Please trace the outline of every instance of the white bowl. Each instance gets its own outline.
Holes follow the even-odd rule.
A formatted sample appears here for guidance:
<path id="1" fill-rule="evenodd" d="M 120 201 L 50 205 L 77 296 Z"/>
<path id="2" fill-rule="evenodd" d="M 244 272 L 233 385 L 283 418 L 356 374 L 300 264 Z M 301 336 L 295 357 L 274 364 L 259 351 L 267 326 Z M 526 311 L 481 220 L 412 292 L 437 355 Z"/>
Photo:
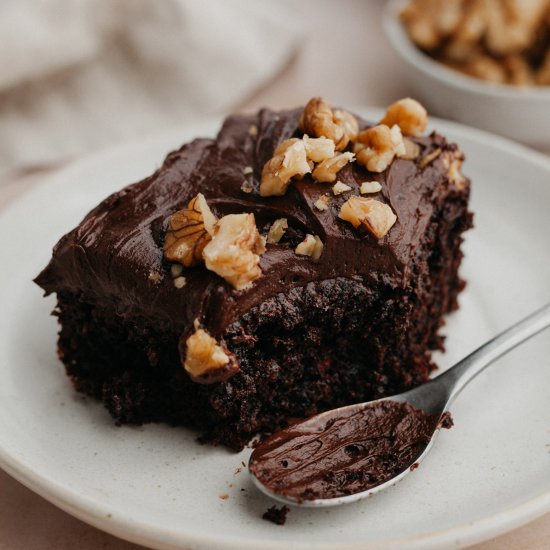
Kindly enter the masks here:
<path id="1" fill-rule="evenodd" d="M 402 0 L 393 0 L 387 3 L 384 15 L 384 29 L 391 43 L 401 58 L 405 61 L 412 95 L 426 106 L 431 114 L 461 122 L 465 124 L 490 131 L 541 149 L 550 149 L 550 87 L 519 87 L 489 83 L 459 73 L 432 59 L 416 47 L 409 38 L 398 16 L 400 10 L 406 2 Z"/>

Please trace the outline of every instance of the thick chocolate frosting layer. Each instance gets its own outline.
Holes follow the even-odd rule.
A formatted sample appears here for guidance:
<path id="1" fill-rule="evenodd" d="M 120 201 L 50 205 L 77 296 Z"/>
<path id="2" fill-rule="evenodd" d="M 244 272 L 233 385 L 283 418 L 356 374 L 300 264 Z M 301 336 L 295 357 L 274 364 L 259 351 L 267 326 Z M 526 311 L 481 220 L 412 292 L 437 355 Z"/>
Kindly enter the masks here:
<path id="1" fill-rule="evenodd" d="M 110 196 L 89 213 L 80 225 L 61 239 L 55 247 L 52 260 L 35 281 L 48 293 L 76 293 L 91 303 L 111 308 L 114 303 L 119 315 L 151 317 L 175 330 L 187 331 L 197 317 L 214 337 L 222 337 L 225 330 L 251 308 L 270 297 L 310 282 L 338 277 L 359 277 L 397 287 L 405 287 L 409 281 L 411 264 L 436 205 L 451 190 L 441 156 L 421 171 L 414 161 L 398 159 L 382 174 L 370 173 L 356 163 L 348 164 L 337 177 L 352 187 L 352 192 L 331 198 L 329 210 L 321 212 L 312 206 L 320 195 L 331 191 L 329 184 L 315 183 L 309 176 L 293 183 L 285 196 L 262 198 L 257 192 L 262 168 L 280 142 L 298 133 L 298 118 L 302 109 L 278 113 L 266 109 L 249 116 L 232 116 L 227 119 L 216 139 L 198 139 L 169 154 L 161 168 L 151 176 Z M 306 233 L 318 235 L 324 243 L 323 254 L 317 264 L 308 257 L 296 255 L 290 243 L 269 245 L 261 260 L 263 276 L 248 289 L 237 291 L 217 275 L 201 266 L 185 270 L 186 286 L 176 289 L 170 275 L 170 264 L 163 259 L 163 243 L 170 215 L 183 207 L 199 192 L 203 193 L 214 213 L 219 217 L 230 213 L 253 212 L 258 226 L 263 232 L 276 218 L 287 217 L 290 228 L 288 234 L 298 238 Z M 360 183 L 372 180 L 380 181 L 382 190 L 372 197 L 389 204 L 397 215 L 397 222 L 386 236 L 377 241 L 371 234 L 362 233 L 337 217 L 341 205 L 352 194 L 358 195 Z M 437 134 L 417 139 L 423 155 L 436 148 L 446 151 L 457 151 L 456 147 Z M 247 177 L 254 191 L 248 194 L 240 188 Z M 247 167 L 252 167 L 253 175 L 244 174 Z"/>
<path id="2" fill-rule="evenodd" d="M 257 447 L 251 457 L 250 470 L 263 485 L 271 491 L 298 501 L 334 498 L 366 491 L 395 477 L 409 467 L 414 468 L 415 462 L 426 448 L 436 428 L 440 427 L 451 428 L 452 422 L 449 415 L 429 414 L 408 404 L 389 400 L 377 402 L 345 412 L 333 411 L 316 418 L 295 424 L 276 433 Z"/>

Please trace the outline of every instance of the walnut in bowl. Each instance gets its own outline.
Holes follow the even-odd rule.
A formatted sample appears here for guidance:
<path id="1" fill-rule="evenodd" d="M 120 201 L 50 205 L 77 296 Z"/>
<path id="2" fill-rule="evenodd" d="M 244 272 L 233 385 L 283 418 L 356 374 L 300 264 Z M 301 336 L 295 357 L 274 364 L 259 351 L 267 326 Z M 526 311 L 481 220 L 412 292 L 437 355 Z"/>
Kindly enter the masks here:
<path id="1" fill-rule="evenodd" d="M 550 85 L 546 85 L 545 45 L 540 46 L 540 39 L 535 39 L 530 31 L 539 25 L 539 17 L 547 13 L 541 8 L 540 15 L 535 9 L 543 0 L 529 0 L 522 4 L 521 15 L 528 20 L 519 29 L 530 29 L 512 33 L 498 34 L 498 25 L 493 20 L 490 33 L 488 20 L 473 12 L 463 10 L 464 6 L 500 5 L 501 0 L 451 0 L 443 2 L 435 0 L 392 0 L 387 4 L 384 21 L 385 30 L 394 48 L 406 64 L 412 95 L 418 98 L 434 114 L 497 133 L 535 147 L 550 149 Z M 524 53 L 520 56 L 517 52 L 525 52 L 531 46 L 542 47 L 544 55 L 531 65 Z M 410 7 L 430 4 L 431 8 L 426 18 L 420 18 Z M 488 51 L 500 51 L 499 55 L 489 56 Z M 470 20 L 464 18 L 466 14 L 471 16 Z M 451 67 L 451 55 L 454 60 Z M 489 14 L 494 17 L 494 10 Z"/>

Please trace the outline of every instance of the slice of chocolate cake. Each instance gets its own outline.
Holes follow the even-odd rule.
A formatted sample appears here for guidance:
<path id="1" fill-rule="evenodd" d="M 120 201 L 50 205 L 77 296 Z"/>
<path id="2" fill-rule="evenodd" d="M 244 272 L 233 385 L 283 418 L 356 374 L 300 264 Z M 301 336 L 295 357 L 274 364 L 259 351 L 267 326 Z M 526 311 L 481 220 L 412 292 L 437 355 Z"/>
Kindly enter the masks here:
<path id="1" fill-rule="evenodd" d="M 307 416 L 326 409 L 399 392 L 426 381 L 433 368 L 429 351 L 442 346 L 438 331 L 444 314 L 457 307 L 457 296 L 463 285 L 457 273 L 461 258 L 462 233 L 472 225 L 468 205 L 470 184 L 460 171 L 463 156 L 457 146 L 434 132 L 425 138 L 426 112 L 417 102 L 409 99 L 392 104 L 380 124 L 371 125 L 314 97 L 304 109 L 228 117 L 216 139 L 198 139 L 169 154 L 160 169 L 151 176 L 108 197 L 55 246 L 51 262 L 35 280 L 47 293 L 57 293 L 60 326 L 58 353 L 77 390 L 100 399 L 118 423 L 165 422 L 199 428 L 211 440 L 239 449 L 256 433 L 282 427 L 292 418 Z"/>

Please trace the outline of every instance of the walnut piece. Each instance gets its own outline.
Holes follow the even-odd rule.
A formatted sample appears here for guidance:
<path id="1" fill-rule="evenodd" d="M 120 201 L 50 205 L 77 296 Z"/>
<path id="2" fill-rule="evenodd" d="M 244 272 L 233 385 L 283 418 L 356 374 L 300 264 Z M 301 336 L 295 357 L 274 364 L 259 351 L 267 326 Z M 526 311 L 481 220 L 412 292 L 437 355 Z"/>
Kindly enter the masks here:
<path id="1" fill-rule="evenodd" d="M 302 255 L 311 257 L 313 261 L 318 261 L 322 253 L 324 246 L 320 238 L 316 235 L 306 234 L 306 236 L 302 242 L 298 244 L 295 250 L 295 254 Z"/>
<path id="2" fill-rule="evenodd" d="M 342 205 L 339 215 L 340 218 L 351 223 L 356 229 L 363 224 L 378 240 L 386 235 L 398 218 L 389 206 L 375 199 L 353 196 Z"/>
<path id="3" fill-rule="evenodd" d="M 311 138 L 306 134 L 303 138 L 307 159 L 317 163 L 321 162 L 327 159 L 334 157 L 335 151 L 335 145 L 334 140 L 323 137 Z"/>
<path id="4" fill-rule="evenodd" d="M 443 161 L 444 165 L 447 169 L 447 175 L 450 182 L 454 185 L 456 189 L 461 190 L 465 187 L 467 181 L 466 177 L 462 174 L 461 169 L 463 162 L 463 156 L 458 152 L 447 153 L 443 156 Z"/>
<path id="5" fill-rule="evenodd" d="M 420 147 L 418 144 L 407 138 L 403 139 L 405 151 L 403 154 L 399 154 L 398 157 L 407 160 L 415 160 L 419 156 L 420 152 Z"/>
<path id="6" fill-rule="evenodd" d="M 352 188 L 348 185 L 343 182 L 339 181 L 334 185 L 332 187 L 332 191 L 335 196 L 342 194 L 346 192 L 351 191 Z"/>
<path id="7" fill-rule="evenodd" d="M 334 111 L 333 119 L 336 124 L 340 126 L 344 129 L 344 133 L 348 141 L 354 141 L 359 131 L 359 126 L 357 120 L 354 115 L 346 111 L 338 109 Z M 347 142 L 345 146 L 341 145 L 340 147 L 336 146 L 338 150 L 343 150 L 347 146 Z"/>
<path id="8" fill-rule="evenodd" d="M 440 0 L 413 0 L 407 4 L 400 14 L 410 37 L 417 45 L 423 49 L 431 50 L 437 47 L 441 41 L 441 37 L 453 31 L 460 21 L 460 12 L 456 13 L 461 7 L 461 0 L 445 0 L 445 2 L 440 2 Z"/>
<path id="9" fill-rule="evenodd" d="M 279 218 L 274 221 L 269 230 L 267 236 L 267 243 L 271 244 L 275 244 L 279 242 L 283 236 L 285 232 L 288 227 L 288 222 L 286 218 Z"/>
<path id="10" fill-rule="evenodd" d="M 302 176 L 311 171 L 311 167 L 308 162 L 306 149 L 304 141 L 296 138 L 291 138 L 281 143 L 274 151 L 274 155 L 263 167 L 259 191 L 261 196 L 265 197 L 270 196 L 280 196 L 284 195 L 290 183 L 292 177 L 297 176 Z"/>
<path id="11" fill-rule="evenodd" d="M 360 188 L 360 193 L 363 194 L 371 194 L 379 192 L 382 188 L 381 184 L 379 182 L 375 181 L 365 181 L 367 182 L 362 182 Z"/>
<path id="12" fill-rule="evenodd" d="M 364 130 L 358 134 L 357 140 L 354 144 L 354 150 L 356 157 L 358 163 L 366 167 L 369 171 L 376 172 L 383 172 L 391 163 L 396 155 L 402 155 L 406 152 L 401 131 L 399 126 L 395 125 L 390 128 L 387 125 L 381 124 Z"/>
<path id="13" fill-rule="evenodd" d="M 486 21 L 487 25 L 486 36 L 487 49 L 496 56 L 502 56 L 524 51 L 534 45 L 538 28 L 548 9 L 548 3 L 544 0 L 491 0 L 486 3 Z"/>
<path id="14" fill-rule="evenodd" d="M 507 76 L 504 68 L 498 61 L 487 55 L 479 53 L 475 53 L 473 56 L 461 65 L 456 67 L 456 68 L 469 75 L 476 78 L 485 80 L 490 82 L 503 84 L 506 83 Z"/>
<path id="15" fill-rule="evenodd" d="M 425 168 L 441 155 L 442 151 L 442 149 L 438 147 L 420 159 L 418 165 L 420 169 L 424 169 Z"/>
<path id="16" fill-rule="evenodd" d="M 194 379 L 204 375 L 208 371 L 223 368 L 230 363 L 230 358 L 224 350 L 208 332 L 196 326 L 195 332 L 186 339 L 186 353 L 184 363 L 184 368 Z"/>
<path id="17" fill-rule="evenodd" d="M 420 136 L 424 133 L 427 125 L 428 117 L 426 109 L 416 100 L 409 98 L 404 98 L 395 102 L 388 107 L 385 115 L 379 124 L 383 124 L 391 128 L 394 125 L 398 125 L 403 135 Z"/>
<path id="18" fill-rule="evenodd" d="M 222 217 L 215 225 L 212 232 L 212 240 L 203 248 L 203 255 L 207 269 L 213 271 L 222 277 L 234 287 L 239 290 L 249 287 L 253 281 L 261 277 L 261 270 L 259 266 L 260 257 L 265 251 L 265 242 L 256 228 L 254 214 L 232 214 Z"/>
<path id="19" fill-rule="evenodd" d="M 171 216 L 164 244 L 164 256 L 168 261 L 178 262 L 185 267 L 190 267 L 202 263 L 204 247 L 211 241 L 211 233 L 216 222 L 216 218 L 211 211 L 203 195 L 200 193 L 190 201 L 187 208 L 179 211 Z"/>
<path id="20" fill-rule="evenodd" d="M 341 151 L 345 149 L 350 141 L 354 140 L 358 132 L 358 123 L 354 116 L 345 111 L 339 110 L 334 111 L 329 103 L 321 97 L 313 97 L 307 104 L 299 120 L 299 126 L 300 130 L 309 135 L 331 139 L 335 144 L 336 150 Z"/>
<path id="21" fill-rule="evenodd" d="M 186 278 L 182 276 L 178 276 L 173 279 L 173 283 L 176 288 L 179 289 L 183 288 L 186 284 L 187 283 Z"/>
<path id="22" fill-rule="evenodd" d="M 328 210 L 329 206 L 329 202 L 330 198 L 328 194 L 323 194 L 325 195 L 321 195 L 315 202 L 314 205 L 316 209 L 320 211 L 324 211 Z"/>
<path id="23" fill-rule="evenodd" d="M 312 173 L 313 180 L 323 183 L 331 183 L 335 182 L 339 171 L 347 164 L 355 160 L 354 154 L 350 152 L 345 152 L 343 153 L 339 153 L 332 157 L 323 161 L 316 166 Z"/>

